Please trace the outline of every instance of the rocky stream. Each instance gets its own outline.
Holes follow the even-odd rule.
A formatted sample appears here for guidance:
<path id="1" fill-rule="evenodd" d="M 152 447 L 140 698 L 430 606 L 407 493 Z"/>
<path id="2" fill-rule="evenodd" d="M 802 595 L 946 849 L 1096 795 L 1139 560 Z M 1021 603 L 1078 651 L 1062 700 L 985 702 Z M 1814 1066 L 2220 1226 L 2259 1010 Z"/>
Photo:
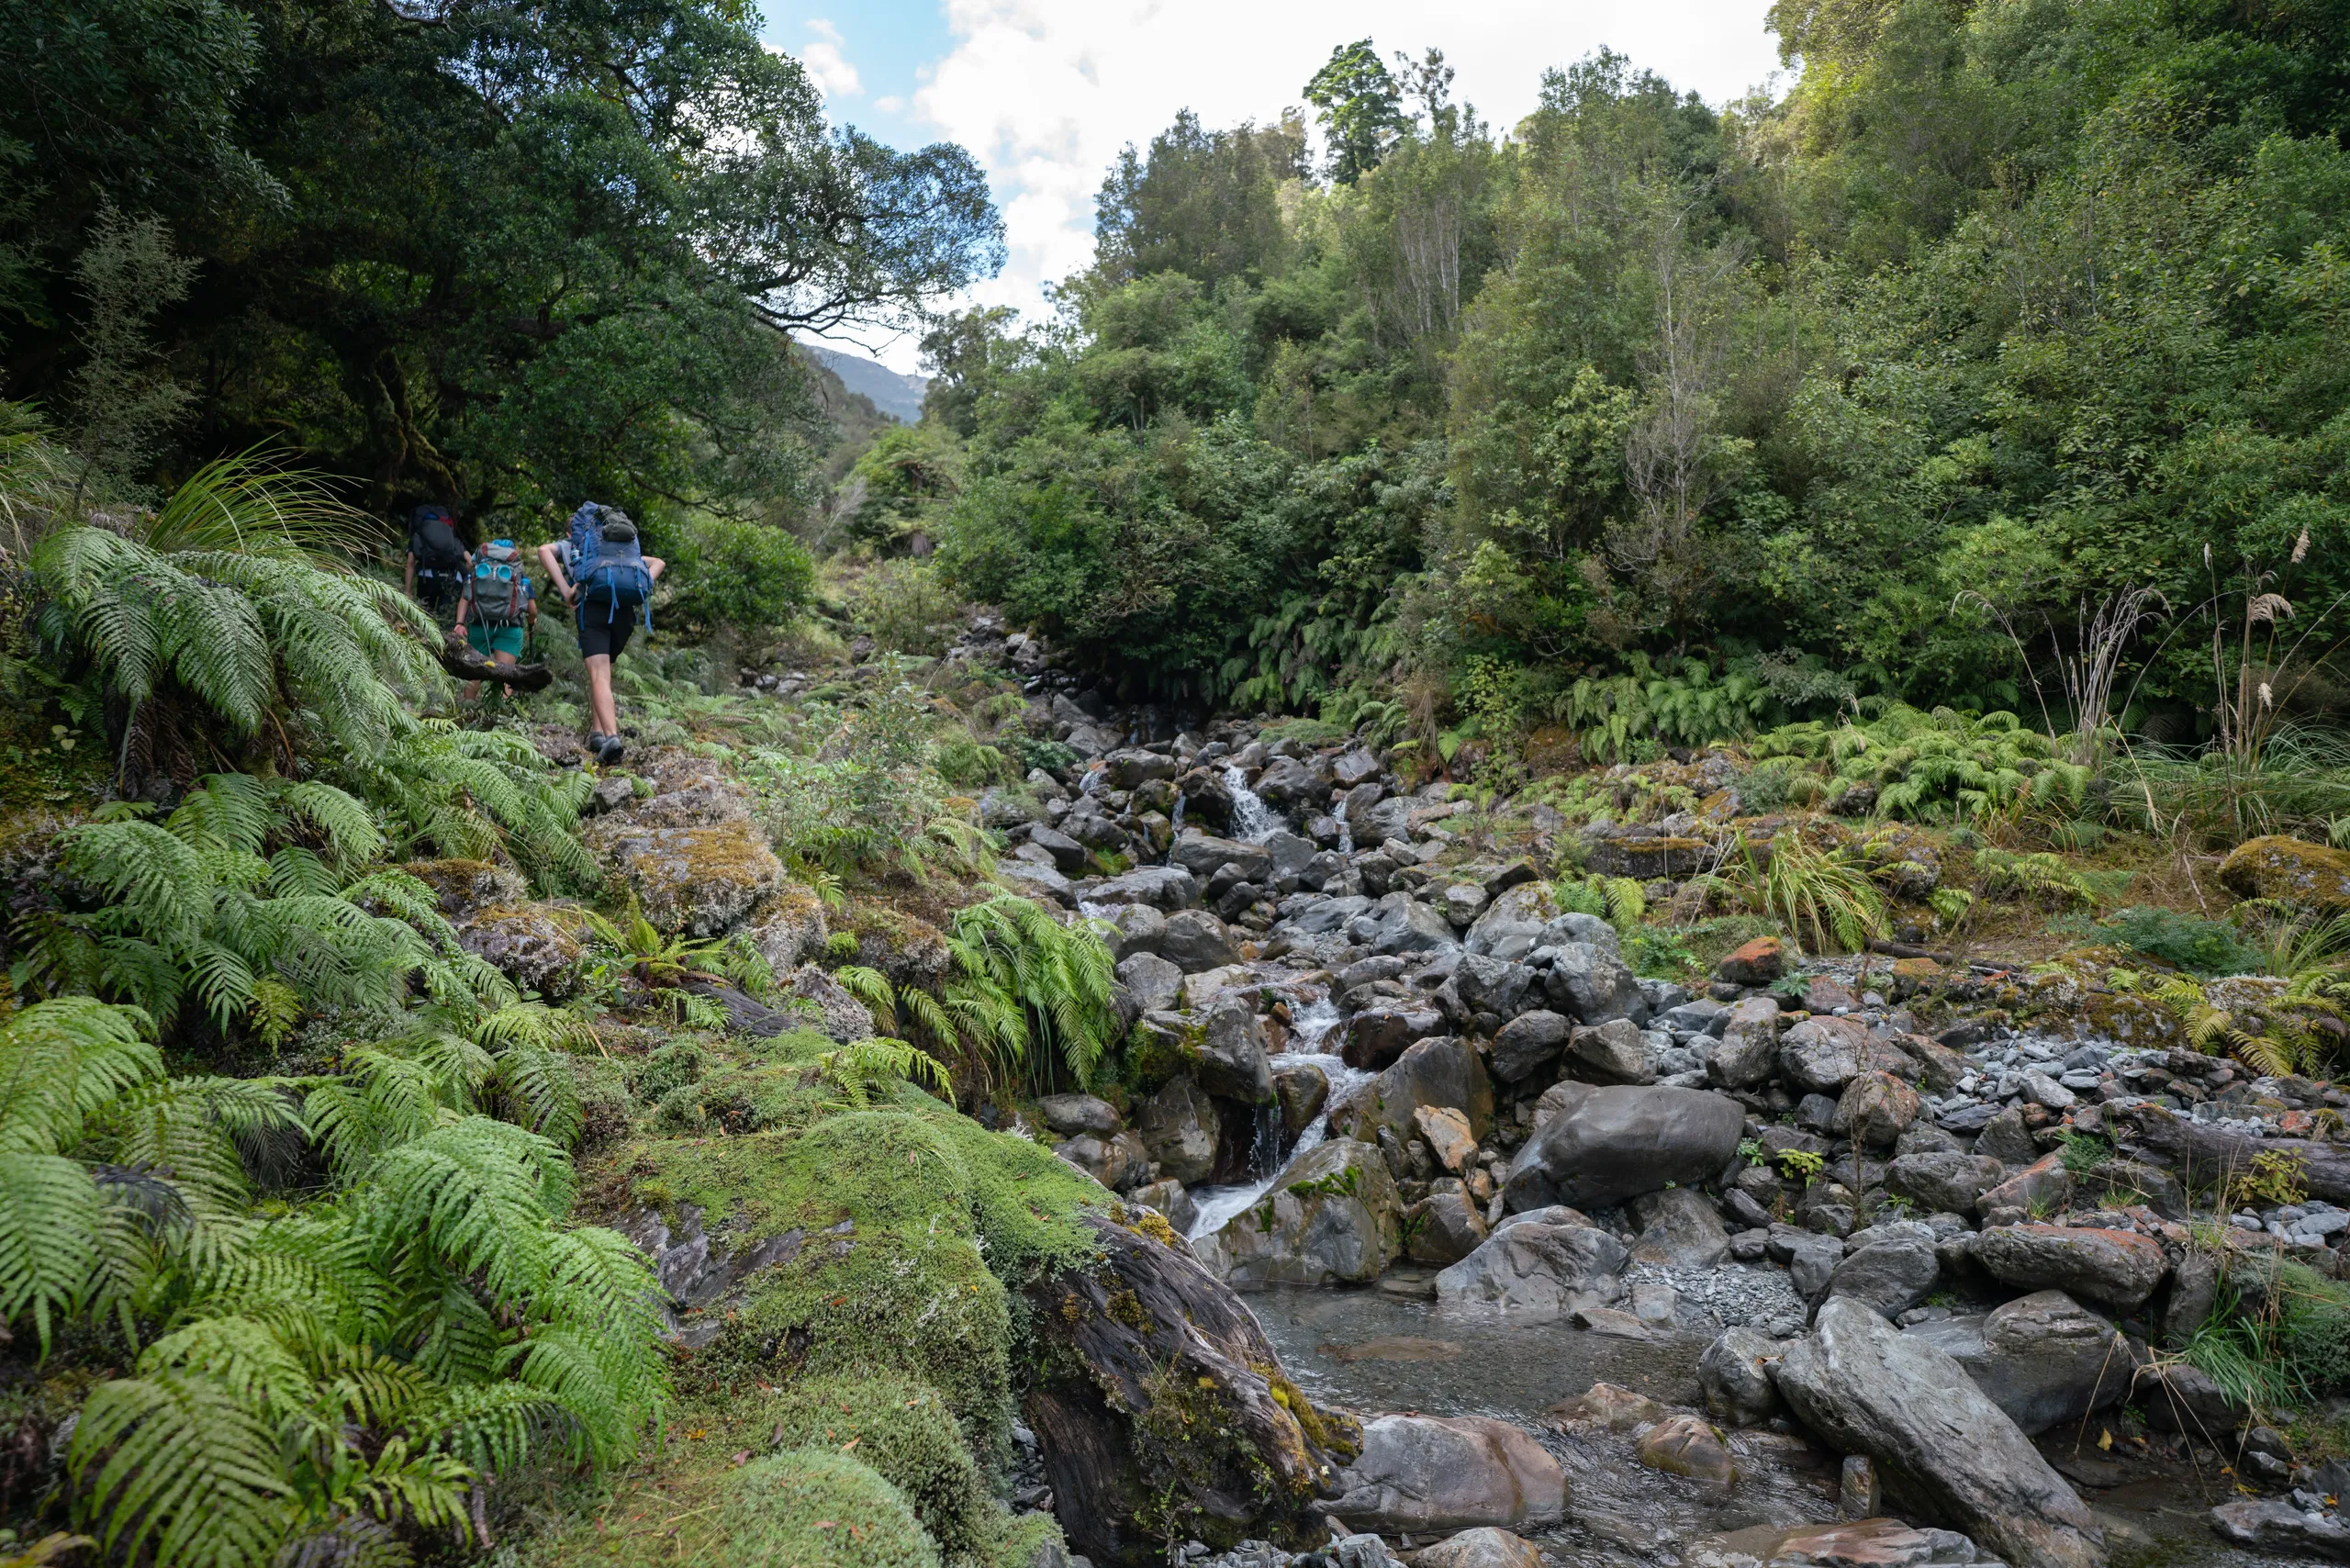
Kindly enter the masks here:
<path id="1" fill-rule="evenodd" d="M 2332 1277 L 2350 1216 L 2350 1148 L 2329 1141 L 2350 1096 L 2186 1048 L 2174 1022 L 2081 964 L 2014 969 L 1919 953 L 1809 960 L 1771 937 L 1739 947 L 1699 990 L 1635 976 L 1607 920 L 1563 908 L 1543 873 L 1571 836 L 1555 811 L 1477 811 L 1437 786 L 1411 793 L 1365 748 L 1265 742 L 1244 722 L 1168 734 L 1155 716 L 1081 703 L 1041 680 L 1034 700 L 1080 761 L 980 802 L 1013 847 L 1002 879 L 1106 923 L 1133 1033 L 1157 1086 L 1125 1107 L 1082 1093 L 1044 1100 L 1038 1134 L 1130 1205 L 1165 1216 L 1172 1249 L 1243 1299 L 1296 1391 L 1362 1420 L 1360 1447 L 1312 1502 L 1329 1542 L 1165 1543 L 1196 1568 L 1412 1562 L 1428 1568 L 1530 1568 L 1539 1562 L 1875 1567 L 2003 1562 L 2027 1568 L 2350 1556 L 2350 1470 L 2302 1462 L 2280 1425 L 2333 1419 L 2336 1410 L 2254 1414 L 2177 1353 L 2214 1310 L 2253 1311 L 2305 1269 Z M 1740 814 L 1729 758 L 1710 753 L 1662 765 L 1702 805 L 1652 825 L 1585 829 L 1573 847 L 1587 868 L 1643 881 L 1653 903 L 1720 858 L 1733 832 L 1766 846 L 1782 822 Z M 1125 1557 L 1135 1545 L 1097 1513 L 1080 1464 L 1031 1406 L 1029 1496 L 1057 1507 L 1074 1551 Z M 2294 1199 L 2211 1212 L 2213 1182 L 2281 1162 L 2298 1174 Z M 1932 887 L 1932 852 L 1896 842 L 1905 875 Z M 1104 850 L 1132 861 L 1119 876 L 1082 875 Z"/>

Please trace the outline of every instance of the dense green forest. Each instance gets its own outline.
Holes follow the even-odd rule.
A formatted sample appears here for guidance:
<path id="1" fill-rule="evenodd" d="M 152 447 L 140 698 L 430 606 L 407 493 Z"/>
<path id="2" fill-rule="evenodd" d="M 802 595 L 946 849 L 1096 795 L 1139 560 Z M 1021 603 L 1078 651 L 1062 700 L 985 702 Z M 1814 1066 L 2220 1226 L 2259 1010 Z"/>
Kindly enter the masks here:
<path id="1" fill-rule="evenodd" d="M 937 514 L 954 578 L 1116 672 L 1127 691 L 1356 718 L 1379 700 L 1448 748 L 1561 722 L 1601 739 L 1693 743 L 1877 700 L 2020 711 L 2056 732 L 2104 722 L 2180 745 L 2327 711 L 2338 695 L 2322 666 L 2341 635 L 2350 370 L 2344 337 L 2350 207 L 2350 22 L 2338 7 L 2201 3 L 1786 4 L 1772 18 L 1797 84 L 1785 95 L 1712 106 L 1608 52 L 1545 73 L 1539 110 L 1503 129 L 1453 100 L 1439 56 L 1384 66 L 1368 41 L 1340 49 L 1304 93 L 1330 151 L 1316 167 L 1300 114 L 1219 129 L 1185 116 L 1107 174 L 1094 265 L 1061 287 L 1058 319 L 1023 330 L 996 314 L 966 314 L 934 332 L 930 431 L 892 438 L 960 488 L 898 507 Z M 2111 694 L 2072 692 L 2053 667 L 2124 644 Z"/>

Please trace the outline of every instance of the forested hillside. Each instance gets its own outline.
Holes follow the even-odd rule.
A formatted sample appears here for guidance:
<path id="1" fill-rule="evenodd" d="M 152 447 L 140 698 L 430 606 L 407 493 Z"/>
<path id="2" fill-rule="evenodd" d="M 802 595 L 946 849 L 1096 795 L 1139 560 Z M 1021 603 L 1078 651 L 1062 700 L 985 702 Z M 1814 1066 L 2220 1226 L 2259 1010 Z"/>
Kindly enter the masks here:
<path id="1" fill-rule="evenodd" d="M 1686 745 L 1876 699 L 2009 710 L 2069 730 L 2072 702 L 2051 672 L 2110 595 L 2153 590 L 2114 716 L 2152 739 L 2190 744 L 2214 733 L 2248 632 L 2277 706 L 2314 718 L 2337 700 L 2314 664 L 2340 637 L 2350 367 L 2344 332 L 2350 27 L 2337 8 L 2194 4 L 1796 5 L 1772 13 L 1796 85 L 1785 95 L 1713 106 L 1606 52 L 1545 73 L 1539 109 L 1516 127 L 1492 126 L 1455 100 L 1436 56 L 1388 70 L 1367 43 L 1340 50 L 1304 94 L 1332 151 L 1316 164 L 1296 115 L 1219 129 L 1185 117 L 1108 172 L 1094 266 L 1066 283 L 1058 320 L 1025 330 L 979 313 L 938 330 L 929 418 L 964 438 L 946 557 L 957 581 L 1117 672 L 1125 690 L 1354 718 L 1369 700 L 1400 696 L 1427 743 L 1501 742 L 1550 722 Z"/>

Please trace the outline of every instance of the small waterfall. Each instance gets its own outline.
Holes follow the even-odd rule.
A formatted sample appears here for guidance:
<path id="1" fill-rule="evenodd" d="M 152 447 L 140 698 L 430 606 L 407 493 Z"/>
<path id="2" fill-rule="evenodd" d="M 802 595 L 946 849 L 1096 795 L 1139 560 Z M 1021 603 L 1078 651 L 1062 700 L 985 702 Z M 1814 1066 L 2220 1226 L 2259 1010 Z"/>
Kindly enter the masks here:
<path id="1" fill-rule="evenodd" d="M 1337 818 L 1339 831 L 1337 853 L 1343 856 L 1351 856 L 1355 847 L 1350 823 L 1342 809 Z"/>
<path id="2" fill-rule="evenodd" d="M 1260 844 L 1267 842 L 1273 834 L 1287 829 L 1287 822 L 1263 801 L 1247 784 L 1240 767 L 1227 765 L 1223 771 L 1224 780 L 1232 797 L 1231 836 L 1243 842 Z"/>
<path id="3" fill-rule="evenodd" d="M 1374 1074 L 1347 1066 L 1341 1058 L 1319 1049 L 1340 1018 L 1336 1004 L 1325 996 L 1298 1012 L 1292 1025 L 1294 1047 L 1269 1058 L 1275 1070 L 1307 1064 L 1321 1068 L 1330 1086 L 1325 1114 L 1315 1118 L 1270 1173 L 1243 1185 L 1196 1188 L 1192 1194 L 1197 1215 L 1187 1238 L 1196 1240 L 1216 1232 L 1234 1217 L 1244 1213 L 1277 1183 L 1286 1170 L 1329 1137 L 1326 1107 L 1338 1104 Z M 1258 1137 L 1260 1149 L 1266 1137 L 1267 1119 L 1260 1113 Z M 1252 1150 L 1252 1169 L 1263 1163 L 1265 1158 Z M 1279 1138 L 1278 1114 L 1271 1123 L 1273 1138 Z"/>
<path id="4" fill-rule="evenodd" d="M 1169 849 L 1162 858 L 1162 864 L 1172 864 L 1172 853 L 1175 841 L 1180 839 L 1185 815 L 1186 797 L 1179 790 L 1175 796 L 1170 814 L 1170 834 Z"/>

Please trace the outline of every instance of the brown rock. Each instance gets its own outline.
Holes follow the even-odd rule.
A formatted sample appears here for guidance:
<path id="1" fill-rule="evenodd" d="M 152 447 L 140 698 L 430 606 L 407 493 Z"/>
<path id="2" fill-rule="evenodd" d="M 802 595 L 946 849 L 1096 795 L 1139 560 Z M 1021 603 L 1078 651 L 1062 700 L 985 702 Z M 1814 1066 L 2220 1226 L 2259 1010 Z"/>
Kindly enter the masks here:
<path id="1" fill-rule="evenodd" d="M 1726 1487 L 1735 1479 L 1735 1466 L 1729 1449 L 1719 1432 L 1699 1416 L 1684 1414 L 1662 1420 L 1639 1438 L 1637 1460 L 1649 1468 Z"/>
<path id="2" fill-rule="evenodd" d="M 1756 938 L 1741 946 L 1721 960 L 1715 971 L 1715 979 L 1729 983 L 1751 987 L 1769 986 L 1785 972 L 1785 947 L 1778 938 L 1765 936 Z"/>
<path id="3" fill-rule="evenodd" d="M 1879 1148 L 1891 1146 L 1916 1120 L 1922 1107 L 1919 1095 L 1897 1078 L 1884 1072 L 1866 1072 L 1853 1079 L 1846 1087 L 1834 1110 L 1833 1130 L 1862 1144 Z"/>
<path id="4" fill-rule="evenodd" d="M 2042 1225 L 2020 1225 L 1986 1229 L 1978 1235 L 1972 1254 L 1975 1260 L 2002 1282 L 2030 1291 L 2053 1289 L 2127 1313 L 2142 1305 L 2168 1273 L 2169 1262 L 2160 1244 L 2130 1231 Z"/>

